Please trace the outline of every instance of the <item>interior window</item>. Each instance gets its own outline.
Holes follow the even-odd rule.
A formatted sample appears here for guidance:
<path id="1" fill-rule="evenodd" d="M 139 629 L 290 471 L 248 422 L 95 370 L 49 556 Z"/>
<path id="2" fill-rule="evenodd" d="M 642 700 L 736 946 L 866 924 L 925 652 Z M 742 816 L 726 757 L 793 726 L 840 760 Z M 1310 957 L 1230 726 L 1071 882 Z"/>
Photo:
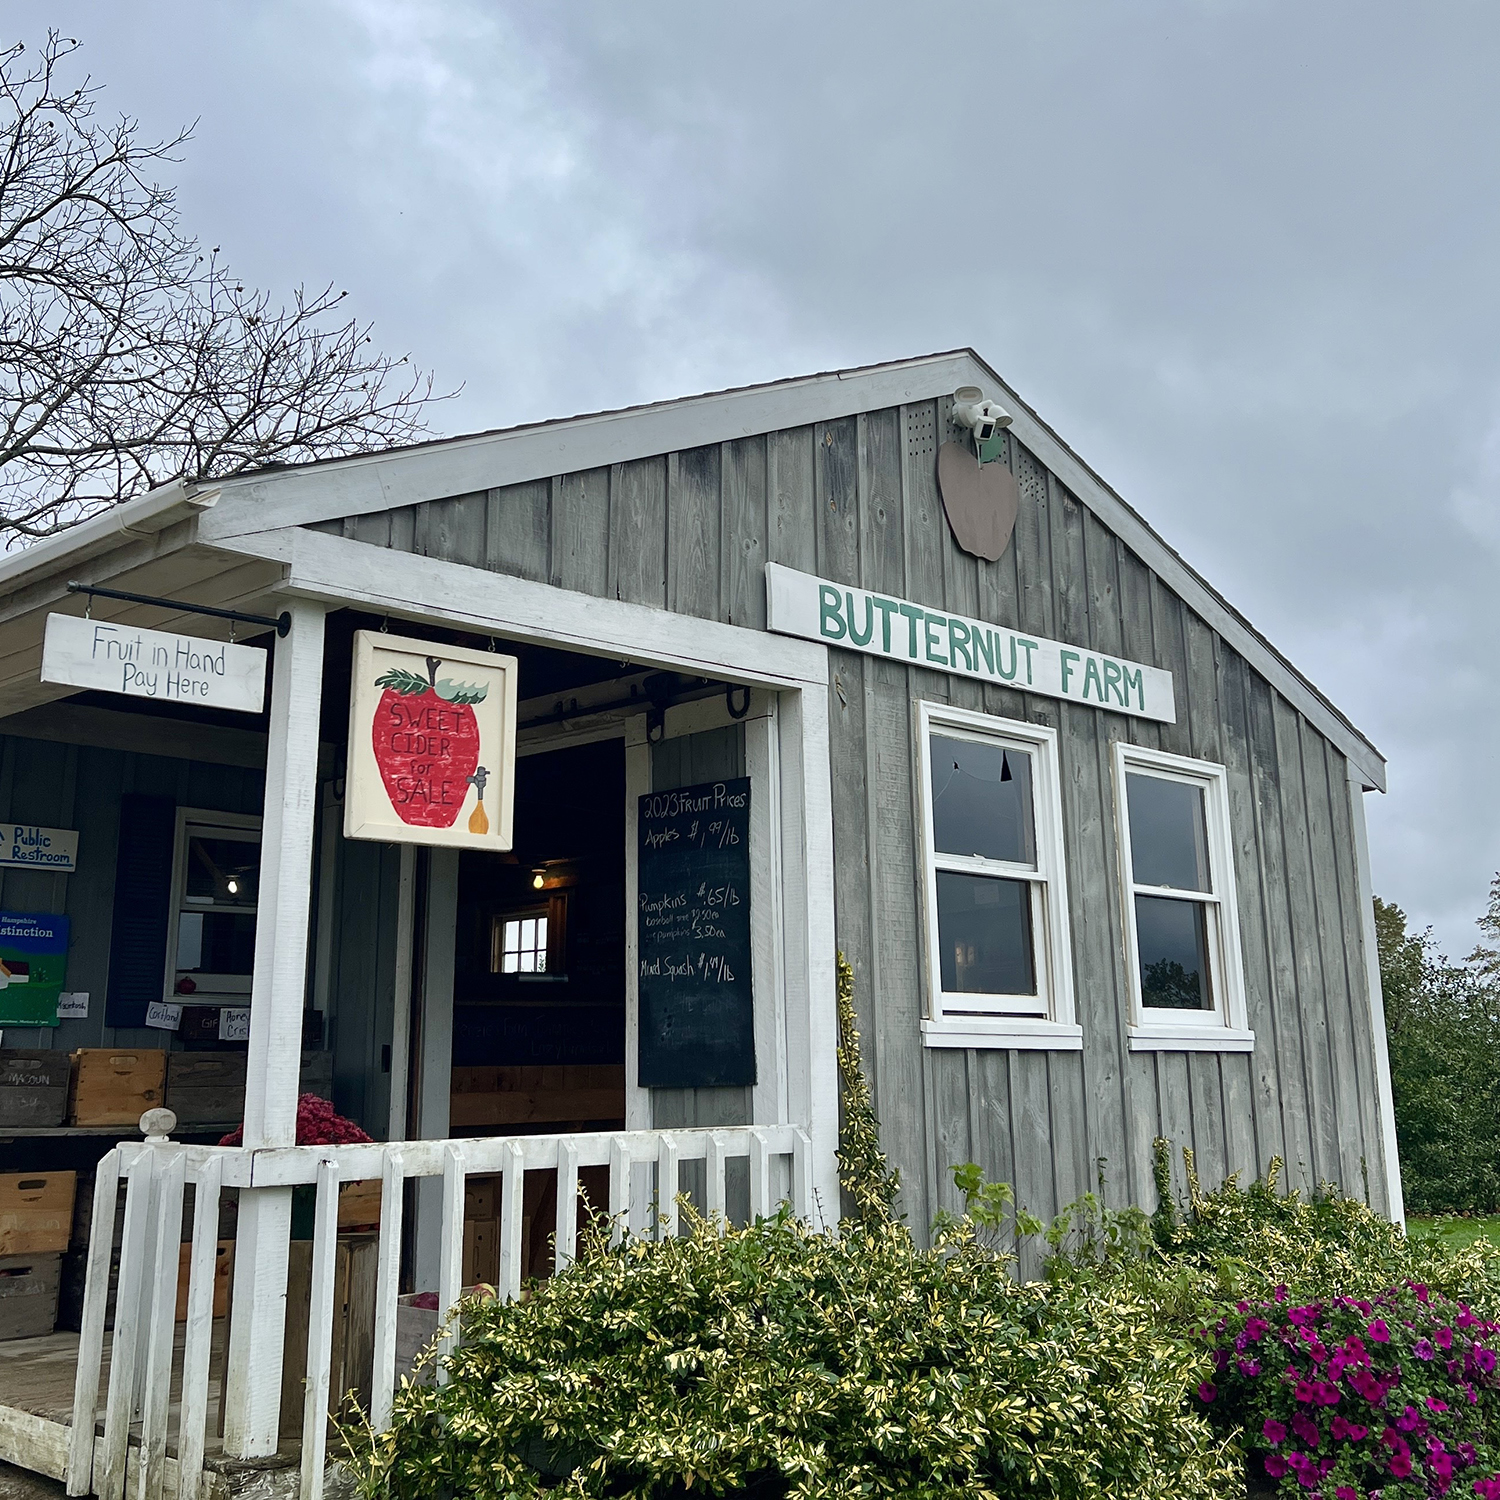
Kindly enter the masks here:
<path id="1" fill-rule="evenodd" d="M 491 970 L 495 973 L 512 974 L 546 973 L 548 965 L 548 913 L 545 907 L 536 910 L 497 917 L 493 925 Z"/>

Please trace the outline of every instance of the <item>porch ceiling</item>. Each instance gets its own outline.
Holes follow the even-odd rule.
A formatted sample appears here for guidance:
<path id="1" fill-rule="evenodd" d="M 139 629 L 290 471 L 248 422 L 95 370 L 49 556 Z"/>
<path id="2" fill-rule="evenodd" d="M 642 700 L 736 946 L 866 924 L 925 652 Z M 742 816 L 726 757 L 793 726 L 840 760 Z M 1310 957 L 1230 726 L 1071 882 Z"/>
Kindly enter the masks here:
<path id="1" fill-rule="evenodd" d="M 60 558 L 61 566 L 15 589 L 0 602 L 0 717 L 73 695 L 78 690 L 40 682 L 40 667 L 46 616 L 53 612 L 83 616 L 88 605 L 84 596 L 66 591 L 70 580 L 252 613 L 277 613 L 283 606 L 274 593 L 286 570 L 278 562 L 222 552 L 193 542 L 194 521 L 185 520 L 150 535 L 122 537 L 118 546 L 93 558 Z M 171 609 L 98 598 L 93 603 L 93 617 L 135 627 L 188 630 L 207 639 L 228 639 L 230 622 Z"/>

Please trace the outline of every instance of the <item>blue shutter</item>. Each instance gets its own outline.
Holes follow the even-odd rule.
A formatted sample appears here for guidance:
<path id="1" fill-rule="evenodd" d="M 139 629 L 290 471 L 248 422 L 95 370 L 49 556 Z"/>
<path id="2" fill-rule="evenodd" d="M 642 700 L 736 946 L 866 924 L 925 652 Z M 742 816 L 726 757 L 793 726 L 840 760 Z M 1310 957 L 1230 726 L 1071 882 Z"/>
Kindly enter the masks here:
<path id="1" fill-rule="evenodd" d="M 129 794 L 122 797 L 113 909 L 106 1024 L 113 1027 L 143 1027 L 148 1003 L 163 998 L 177 810 L 172 799 Z"/>

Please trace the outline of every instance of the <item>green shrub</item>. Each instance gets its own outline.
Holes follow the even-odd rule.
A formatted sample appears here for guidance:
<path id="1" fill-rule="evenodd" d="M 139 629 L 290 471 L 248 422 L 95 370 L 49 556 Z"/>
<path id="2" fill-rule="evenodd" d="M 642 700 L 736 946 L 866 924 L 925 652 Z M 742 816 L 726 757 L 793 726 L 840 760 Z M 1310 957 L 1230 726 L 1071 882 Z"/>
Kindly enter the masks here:
<path id="1" fill-rule="evenodd" d="M 699 1220 L 681 1239 L 608 1248 L 600 1241 L 565 1275 L 540 1283 L 526 1302 L 466 1306 L 463 1339 L 443 1387 L 406 1387 L 397 1395 L 395 1425 L 370 1454 L 366 1479 L 400 1497 L 532 1495 L 559 1483 L 558 1495 L 631 1496 L 755 1491 L 789 1496 L 1210 1496 L 1224 1493 L 1239 1465 L 1232 1444 L 1216 1437 L 1186 1399 L 1209 1370 L 1205 1350 L 1163 1330 L 1151 1301 L 1129 1286 L 1018 1285 L 1005 1260 L 967 1238 L 926 1251 L 899 1224 L 857 1228 L 843 1238 L 814 1234 L 780 1218 L 721 1235 Z"/>

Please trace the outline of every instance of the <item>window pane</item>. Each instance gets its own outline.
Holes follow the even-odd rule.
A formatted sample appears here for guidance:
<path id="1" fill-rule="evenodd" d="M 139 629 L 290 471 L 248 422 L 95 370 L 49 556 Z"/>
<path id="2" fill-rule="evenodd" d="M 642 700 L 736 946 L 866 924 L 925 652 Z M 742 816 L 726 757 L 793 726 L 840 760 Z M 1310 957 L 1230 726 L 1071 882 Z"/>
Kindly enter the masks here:
<path id="1" fill-rule="evenodd" d="M 1029 882 L 941 871 L 937 875 L 939 944 L 942 988 L 945 992 L 1008 995 L 1035 995 L 1036 989 Z"/>
<path id="2" fill-rule="evenodd" d="M 936 735 L 931 736 L 931 766 L 935 848 L 940 853 L 981 856 L 1034 866 L 1036 860 L 1032 798 L 1032 758 L 1029 753 L 995 744 Z"/>
<path id="3" fill-rule="evenodd" d="M 520 972 L 526 973 L 535 972 L 536 966 L 536 956 L 534 950 L 525 950 L 520 955 Z"/>
<path id="4" fill-rule="evenodd" d="M 521 920 L 520 929 L 520 945 L 523 950 L 535 948 L 536 930 L 536 922 L 534 918 L 530 918 Z"/>
<path id="5" fill-rule="evenodd" d="M 519 967 L 518 956 L 515 952 L 508 951 L 503 955 L 502 968 L 502 973 L 516 973 Z"/>
<path id="6" fill-rule="evenodd" d="M 545 952 L 547 945 L 547 917 L 539 917 L 536 924 L 536 946 L 540 952 Z"/>
<path id="7" fill-rule="evenodd" d="M 195 903 L 210 901 L 218 905 L 254 907 L 257 899 L 260 850 L 259 842 L 197 835 L 189 835 L 187 847 L 186 898 Z"/>
<path id="8" fill-rule="evenodd" d="M 177 965 L 178 971 L 247 976 L 252 973 L 256 920 L 255 914 L 218 911 L 183 912 L 179 919 L 179 935 Z"/>
<path id="9" fill-rule="evenodd" d="M 178 971 L 196 970 L 201 967 L 203 928 L 203 912 L 184 912 L 179 915 L 177 966 Z"/>
<path id="10" fill-rule="evenodd" d="M 1143 1006 L 1178 1010 L 1213 1010 L 1213 1000 L 1209 975 L 1206 909 L 1202 902 L 1161 897 L 1137 896 L 1135 900 Z"/>
<path id="11" fill-rule="evenodd" d="M 520 922 L 515 919 L 509 919 L 504 922 L 503 931 L 503 948 L 506 953 L 515 953 L 519 947 Z"/>
<path id="12" fill-rule="evenodd" d="M 1146 774 L 1129 773 L 1126 778 L 1129 822 L 1134 882 L 1139 884 L 1211 892 L 1202 787 Z"/>

